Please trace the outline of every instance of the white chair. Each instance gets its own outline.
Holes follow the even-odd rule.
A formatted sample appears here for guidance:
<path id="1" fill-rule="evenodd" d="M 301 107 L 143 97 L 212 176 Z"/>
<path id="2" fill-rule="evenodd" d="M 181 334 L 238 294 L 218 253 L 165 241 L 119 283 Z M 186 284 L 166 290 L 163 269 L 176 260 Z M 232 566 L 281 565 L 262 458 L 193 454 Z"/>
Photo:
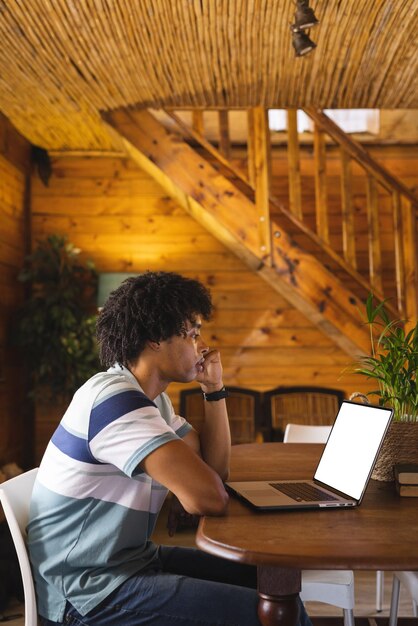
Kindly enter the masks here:
<path id="1" fill-rule="evenodd" d="M 376 612 L 380 612 L 383 610 L 384 592 L 384 571 L 378 570 L 376 573 Z"/>
<path id="2" fill-rule="evenodd" d="M 344 619 L 344 626 L 354 626 L 354 573 L 350 570 L 302 570 L 301 597 L 302 601 L 316 601 L 337 606 L 343 609 Z M 332 427 L 326 426 L 287 424 L 284 434 L 284 443 L 326 443 Z"/>
<path id="3" fill-rule="evenodd" d="M 0 500 L 12 537 L 17 554 L 22 577 L 24 593 L 25 619 L 25 626 L 38 626 L 36 598 L 33 579 L 28 554 L 25 542 L 26 534 L 26 526 L 28 522 L 30 501 L 34 483 L 38 469 L 36 468 L 0 484 Z"/>
<path id="4" fill-rule="evenodd" d="M 384 595 L 384 571 L 378 570 L 376 573 L 376 612 L 380 613 L 383 609 Z M 369 404 L 368 398 L 363 393 L 355 392 L 350 395 L 349 400 L 354 402 L 358 397 L 358 401 L 359 401 L 365 404 Z"/>
<path id="5" fill-rule="evenodd" d="M 285 429 L 283 441 L 285 443 L 325 443 L 329 436 L 332 426 L 326 426 L 304 425 L 288 423 Z"/>
<path id="6" fill-rule="evenodd" d="M 413 613 L 414 617 L 418 617 L 418 572 L 404 571 L 396 571 L 393 576 L 392 594 L 389 621 L 389 626 L 397 626 L 397 619 L 399 601 L 400 587 L 401 583 L 405 586 L 412 599 L 413 607 Z"/>

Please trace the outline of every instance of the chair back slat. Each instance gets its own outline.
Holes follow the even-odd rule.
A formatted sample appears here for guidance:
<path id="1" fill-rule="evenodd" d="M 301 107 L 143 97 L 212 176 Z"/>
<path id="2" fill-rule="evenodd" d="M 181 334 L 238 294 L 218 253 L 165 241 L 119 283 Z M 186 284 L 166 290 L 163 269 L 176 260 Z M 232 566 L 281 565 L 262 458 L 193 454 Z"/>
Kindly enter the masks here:
<path id="1" fill-rule="evenodd" d="M 263 440 L 263 427 L 261 415 L 261 393 L 251 389 L 239 387 L 228 387 L 229 396 L 226 400 L 231 433 L 232 444 L 239 444 Z M 199 433 L 200 429 L 204 419 L 204 402 L 202 393 L 199 388 L 194 388 L 180 391 L 180 414 L 188 420 Z"/>
<path id="2" fill-rule="evenodd" d="M 266 421 L 270 428 L 272 441 L 282 441 L 285 427 L 288 423 L 308 425 L 332 425 L 344 397 L 344 392 L 340 390 L 309 386 L 309 387 L 298 386 L 296 387 L 278 387 L 264 393 L 264 410 Z"/>

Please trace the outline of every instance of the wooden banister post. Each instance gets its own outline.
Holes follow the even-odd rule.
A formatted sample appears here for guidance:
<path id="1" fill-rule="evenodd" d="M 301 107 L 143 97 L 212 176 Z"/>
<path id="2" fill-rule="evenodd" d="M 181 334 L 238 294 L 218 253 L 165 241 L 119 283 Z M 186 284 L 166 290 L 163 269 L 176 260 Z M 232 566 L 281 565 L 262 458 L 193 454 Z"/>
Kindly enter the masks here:
<path id="1" fill-rule="evenodd" d="M 314 129 L 314 147 L 315 169 L 315 185 L 316 207 L 316 214 L 317 234 L 324 242 L 329 243 L 328 211 L 327 202 L 326 164 L 326 153 L 325 134 L 315 122 Z"/>
<path id="2" fill-rule="evenodd" d="M 269 204 L 270 186 L 270 172 L 271 168 L 270 161 L 271 157 L 269 127 L 268 122 L 268 111 L 262 107 L 257 107 L 252 110 L 253 132 L 252 141 L 254 160 L 254 172 L 255 202 L 258 216 L 260 252 L 264 260 L 269 259 L 271 263 L 271 236 Z"/>
<path id="3" fill-rule="evenodd" d="M 192 125 L 193 131 L 202 136 L 204 136 L 204 124 L 203 111 L 201 110 L 193 110 L 192 113 Z"/>
<path id="4" fill-rule="evenodd" d="M 230 159 L 231 148 L 230 144 L 229 127 L 228 110 L 220 110 L 218 118 L 219 120 L 219 132 L 220 136 L 219 143 L 219 149 L 221 153 L 226 157 L 224 158 Z"/>
<path id="5" fill-rule="evenodd" d="M 412 202 L 403 196 L 401 202 L 403 233 L 404 266 L 405 270 L 405 312 L 407 320 L 405 326 L 407 330 L 415 326 L 418 316 L 418 300 L 417 296 L 418 290 L 418 270 L 416 225 L 417 223 L 416 217 L 417 205 Z"/>
<path id="6" fill-rule="evenodd" d="M 370 281 L 372 286 L 379 294 L 383 294 L 382 271 L 381 249 L 380 240 L 378 201 L 377 184 L 375 178 L 369 174 L 367 176 L 367 205 L 368 227 L 369 251 L 369 261 Z"/>
<path id="7" fill-rule="evenodd" d="M 396 290 L 397 298 L 397 304 L 400 316 L 405 317 L 405 273 L 403 249 L 403 227 L 402 220 L 401 199 L 399 191 L 394 191 L 392 195 L 392 209 L 393 217 L 394 239 L 395 267 Z"/>
<path id="8" fill-rule="evenodd" d="M 354 221 L 352 199 L 352 181 L 350 157 L 344 148 L 341 148 L 340 154 L 341 156 L 341 187 L 342 231 L 343 254 L 346 261 L 355 269 L 357 269 L 355 241 Z"/>
<path id="9" fill-rule="evenodd" d="M 254 188 L 255 184 L 255 171 L 254 146 L 254 111 L 252 108 L 247 110 L 247 161 L 248 177 L 250 185 Z"/>
<path id="10" fill-rule="evenodd" d="M 287 116 L 288 144 L 289 187 L 289 196 L 290 212 L 296 217 L 301 220 L 303 219 L 301 195 L 301 183 L 300 162 L 299 145 L 297 123 L 297 109 L 287 109 Z"/>

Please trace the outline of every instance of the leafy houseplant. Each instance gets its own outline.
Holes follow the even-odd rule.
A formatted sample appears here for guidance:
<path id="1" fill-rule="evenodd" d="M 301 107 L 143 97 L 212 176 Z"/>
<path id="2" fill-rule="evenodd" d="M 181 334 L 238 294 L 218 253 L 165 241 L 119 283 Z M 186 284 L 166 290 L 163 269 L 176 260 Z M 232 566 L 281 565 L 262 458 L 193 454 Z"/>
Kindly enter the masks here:
<path id="1" fill-rule="evenodd" d="M 417 383 L 418 361 L 418 320 L 414 328 L 405 333 L 401 320 L 391 320 L 384 307 L 384 302 L 374 305 L 372 293 L 366 301 L 366 309 L 367 323 L 370 329 L 371 349 L 371 355 L 361 358 L 359 364 L 354 371 L 359 374 L 375 380 L 379 388 L 366 395 L 373 395 L 379 397 L 379 404 L 394 407 L 394 422 L 418 422 L 418 388 Z"/>
<path id="2" fill-rule="evenodd" d="M 79 259 L 80 250 L 76 248 L 63 237 L 58 235 L 52 235 L 40 242 L 34 252 L 26 258 L 24 267 L 17 278 L 31 287 L 31 295 L 22 308 L 17 323 L 17 341 L 28 364 L 31 374 L 34 397 L 44 400 L 67 400 L 83 382 L 96 372 L 99 366 L 97 345 L 95 337 L 97 274 L 92 262 L 82 263 Z"/>
<path id="3" fill-rule="evenodd" d="M 366 302 L 366 322 L 370 327 L 371 355 L 362 357 L 353 371 L 377 382 L 377 388 L 366 395 L 377 396 L 379 404 L 394 408 L 394 418 L 385 439 L 372 475 L 375 480 L 390 481 L 394 479 L 393 466 L 398 463 L 418 463 L 418 391 L 417 384 L 418 362 L 418 320 L 412 329 L 406 332 L 401 320 L 391 320 L 384 307 L 385 301 L 375 305 L 371 293 Z"/>

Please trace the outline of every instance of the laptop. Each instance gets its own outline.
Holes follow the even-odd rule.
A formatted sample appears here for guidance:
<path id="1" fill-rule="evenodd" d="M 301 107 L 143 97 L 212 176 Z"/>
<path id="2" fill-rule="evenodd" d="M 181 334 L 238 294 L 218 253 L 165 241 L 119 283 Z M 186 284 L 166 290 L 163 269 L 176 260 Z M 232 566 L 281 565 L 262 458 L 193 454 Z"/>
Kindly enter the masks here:
<path id="1" fill-rule="evenodd" d="M 226 482 L 228 491 L 258 510 L 300 509 L 351 507 L 358 506 L 362 500 L 382 444 L 393 415 L 393 409 L 344 401 L 343 400 L 312 480 L 280 480 L 262 481 Z"/>

